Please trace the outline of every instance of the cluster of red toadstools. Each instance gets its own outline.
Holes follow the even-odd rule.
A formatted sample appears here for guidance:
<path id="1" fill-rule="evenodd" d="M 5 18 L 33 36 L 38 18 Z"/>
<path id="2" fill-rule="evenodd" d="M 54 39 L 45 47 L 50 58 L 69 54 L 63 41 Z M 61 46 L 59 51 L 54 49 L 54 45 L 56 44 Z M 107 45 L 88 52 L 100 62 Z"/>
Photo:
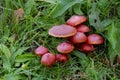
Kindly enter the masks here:
<path id="1" fill-rule="evenodd" d="M 72 52 L 74 49 L 75 48 L 76 48 L 81 51 L 87 54 L 90 53 L 90 52 L 95 50 L 94 45 L 104 44 L 104 40 L 102 36 L 98 34 L 85 34 L 89 32 L 90 32 L 90 28 L 86 25 L 82 23 L 86 22 L 87 18 L 85 16 L 75 15 L 74 15 L 66 21 L 66 24 L 65 24 L 54 26 L 49 30 L 49 35 L 60 38 L 64 38 L 68 40 L 65 42 L 61 42 L 63 43 L 58 44 L 57 49 L 59 53 L 60 51 L 60 54 L 54 54 L 50 53 L 48 49 L 46 47 L 42 46 L 40 46 L 36 49 L 35 50 L 35 54 L 41 56 L 42 56 L 41 59 L 41 63 L 44 65 L 49 66 L 53 65 L 56 61 L 59 62 L 64 62 L 68 60 L 68 54 Z"/>

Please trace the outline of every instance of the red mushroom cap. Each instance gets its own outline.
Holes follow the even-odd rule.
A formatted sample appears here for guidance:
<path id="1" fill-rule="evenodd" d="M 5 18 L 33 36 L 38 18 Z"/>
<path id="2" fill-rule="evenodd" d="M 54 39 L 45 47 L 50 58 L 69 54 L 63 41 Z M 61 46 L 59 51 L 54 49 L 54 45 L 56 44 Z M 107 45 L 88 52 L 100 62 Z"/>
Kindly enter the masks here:
<path id="1" fill-rule="evenodd" d="M 87 43 L 90 44 L 103 44 L 104 42 L 104 41 L 103 37 L 97 34 L 90 34 L 88 37 Z"/>
<path id="2" fill-rule="evenodd" d="M 39 47 L 35 49 L 34 53 L 37 55 L 41 56 L 45 54 L 46 53 L 48 53 L 48 49 L 47 48 L 43 46 L 39 46 Z"/>
<path id="3" fill-rule="evenodd" d="M 82 32 L 77 32 L 76 35 L 73 36 L 68 39 L 73 43 L 82 43 L 86 41 L 87 41 L 87 36 Z"/>
<path id="4" fill-rule="evenodd" d="M 83 33 L 88 32 L 90 31 L 90 28 L 87 26 L 82 24 L 82 25 L 77 26 L 77 31 L 80 32 L 85 32 Z"/>
<path id="5" fill-rule="evenodd" d="M 77 15 L 73 15 L 71 18 L 66 21 L 66 24 L 73 26 L 76 26 L 86 21 L 88 19 L 84 16 Z"/>
<path id="6" fill-rule="evenodd" d="M 56 54 L 56 61 L 61 62 L 66 62 L 68 59 L 68 55 L 62 54 Z"/>
<path id="7" fill-rule="evenodd" d="M 64 42 L 62 43 L 61 43 L 57 46 L 57 50 L 61 53 L 66 53 L 64 54 L 72 52 L 74 50 L 74 46 L 70 43 L 68 42 Z"/>
<path id="8" fill-rule="evenodd" d="M 46 65 L 44 66 L 49 66 L 53 65 L 56 61 L 56 59 L 55 55 L 50 53 L 47 53 L 43 55 L 41 59 L 41 64 Z"/>
<path id="9" fill-rule="evenodd" d="M 84 52 L 88 53 L 94 50 L 94 46 L 91 44 L 89 44 L 85 43 L 80 45 L 82 46 L 78 49 Z"/>
<path id="10" fill-rule="evenodd" d="M 68 25 L 62 24 L 63 25 L 53 26 L 49 31 L 49 35 L 56 37 L 64 37 L 62 38 L 66 37 L 69 37 L 75 35 L 77 31 L 76 28 L 73 27 Z"/>

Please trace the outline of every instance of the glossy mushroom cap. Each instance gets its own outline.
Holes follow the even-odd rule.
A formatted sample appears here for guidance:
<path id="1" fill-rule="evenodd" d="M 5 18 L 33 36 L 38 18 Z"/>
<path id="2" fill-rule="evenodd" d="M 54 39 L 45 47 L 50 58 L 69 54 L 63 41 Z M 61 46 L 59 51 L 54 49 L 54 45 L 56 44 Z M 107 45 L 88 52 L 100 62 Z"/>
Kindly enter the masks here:
<path id="1" fill-rule="evenodd" d="M 62 54 L 56 54 L 56 61 L 61 62 L 66 62 L 68 59 L 68 55 Z"/>
<path id="2" fill-rule="evenodd" d="M 46 53 L 48 53 L 48 49 L 47 48 L 43 46 L 39 46 L 39 47 L 35 49 L 34 53 L 37 55 L 41 56 L 45 54 Z"/>
<path id="3" fill-rule="evenodd" d="M 89 30 L 91 29 L 87 26 L 82 24 L 82 25 L 77 26 L 77 31 L 79 32 L 83 32 L 83 33 L 91 31 Z"/>
<path id="4" fill-rule="evenodd" d="M 46 65 L 44 66 L 49 66 L 53 65 L 56 61 L 56 59 L 55 55 L 50 53 L 47 53 L 43 55 L 41 59 L 41 64 Z"/>
<path id="5" fill-rule="evenodd" d="M 64 43 L 60 43 L 57 47 L 57 49 L 60 53 L 64 53 L 64 54 L 72 52 L 74 50 L 74 46 L 70 43 L 68 42 L 62 42 Z"/>
<path id="6" fill-rule="evenodd" d="M 68 25 L 62 24 L 64 25 L 53 26 L 49 31 L 49 35 L 56 37 L 64 37 L 62 38 L 69 37 L 75 35 L 77 31 L 76 28 L 73 27 Z"/>
<path id="7" fill-rule="evenodd" d="M 88 19 L 84 16 L 76 15 L 71 16 L 73 17 L 69 17 L 71 18 L 67 20 L 66 23 L 67 24 L 72 26 L 76 26 L 86 21 Z"/>
<path id="8" fill-rule="evenodd" d="M 99 44 L 103 44 L 104 42 L 104 41 L 103 37 L 97 34 L 90 34 L 88 37 L 87 43 L 90 44 L 97 44 L 95 45 Z"/>
<path id="9" fill-rule="evenodd" d="M 82 46 L 78 49 L 80 50 L 87 53 L 93 51 L 94 50 L 94 46 L 91 44 L 89 44 L 85 43 L 80 45 Z"/>
<path id="10" fill-rule="evenodd" d="M 73 43 L 82 43 L 86 41 L 87 41 L 87 36 L 82 32 L 77 32 L 76 35 L 73 36 L 68 39 Z"/>

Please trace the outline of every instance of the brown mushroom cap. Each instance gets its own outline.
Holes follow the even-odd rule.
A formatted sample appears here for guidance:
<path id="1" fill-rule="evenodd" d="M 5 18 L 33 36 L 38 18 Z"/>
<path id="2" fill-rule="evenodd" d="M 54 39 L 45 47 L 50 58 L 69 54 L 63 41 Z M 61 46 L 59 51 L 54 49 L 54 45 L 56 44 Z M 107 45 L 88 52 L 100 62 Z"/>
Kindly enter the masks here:
<path id="1" fill-rule="evenodd" d="M 56 37 L 69 37 L 75 35 L 77 31 L 76 28 L 73 27 L 68 25 L 62 24 L 63 25 L 53 26 L 49 31 L 49 35 Z"/>

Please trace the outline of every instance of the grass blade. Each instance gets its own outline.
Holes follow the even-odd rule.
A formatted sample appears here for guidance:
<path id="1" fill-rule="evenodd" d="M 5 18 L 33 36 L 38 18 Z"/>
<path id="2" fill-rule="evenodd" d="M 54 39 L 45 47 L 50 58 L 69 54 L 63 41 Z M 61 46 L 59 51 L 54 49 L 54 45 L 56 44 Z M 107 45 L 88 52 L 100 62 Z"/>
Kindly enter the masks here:
<path id="1" fill-rule="evenodd" d="M 52 16 L 55 17 L 61 16 L 67 9 L 71 7 L 77 3 L 79 3 L 83 0 L 61 0 L 61 2 L 60 2 L 52 13 Z"/>
<path id="2" fill-rule="evenodd" d="M 9 72 L 11 69 L 11 65 L 10 61 L 11 55 L 10 51 L 7 46 L 3 45 L 5 44 L 0 44 L 0 52 L 4 53 L 2 55 L 3 64 L 3 68 Z"/>
<path id="3" fill-rule="evenodd" d="M 120 28 L 119 27 L 120 24 L 118 24 L 114 22 L 109 26 L 107 34 L 107 38 L 110 44 L 109 45 L 109 49 L 108 54 L 110 58 L 112 64 L 113 62 L 113 61 L 116 55 L 118 55 L 120 51 L 120 46 L 118 46 L 119 42 L 120 37 L 119 39 L 120 30 L 119 32 Z"/>
<path id="4" fill-rule="evenodd" d="M 12 54 L 11 60 L 11 64 L 14 64 L 15 60 L 15 58 L 19 55 L 20 55 L 27 49 L 29 49 L 27 47 L 23 47 L 17 50 L 17 51 Z"/>
<path id="5" fill-rule="evenodd" d="M 23 62 L 31 60 L 35 58 L 35 55 L 31 54 L 25 54 L 17 56 L 15 61 L 18 62 Z"/>

